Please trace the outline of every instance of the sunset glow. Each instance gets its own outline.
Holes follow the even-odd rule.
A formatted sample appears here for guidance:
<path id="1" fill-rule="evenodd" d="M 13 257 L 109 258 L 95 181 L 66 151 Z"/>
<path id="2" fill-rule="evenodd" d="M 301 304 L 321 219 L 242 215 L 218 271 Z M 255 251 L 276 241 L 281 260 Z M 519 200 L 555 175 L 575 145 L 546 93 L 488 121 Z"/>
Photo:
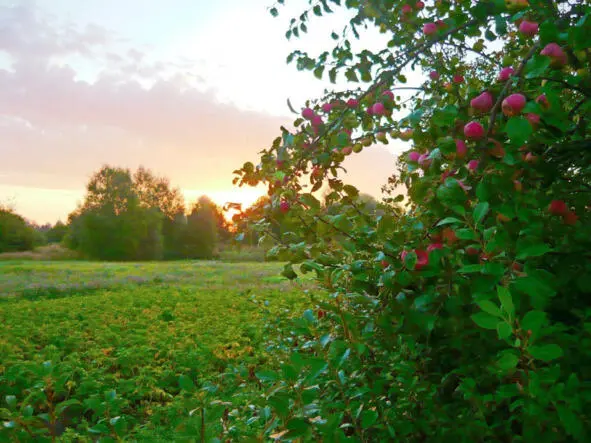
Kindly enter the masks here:
<path id="1" fill-rule="evenodd" d="M 269 146 L 282 125 L 289 126 L 295 116 L 287 109 L 287 98 L 297 108 L 303 108 L 306 99 L 320 97 L 328 83 L 285 63 L 287 55 L 296 48 L 316 53 L 330 41 L 331 28 L 340 29 L 349 17 L 335 13 L 320 26 L 311 25 L 307 37 L 289 42 L 283 37 L 291 15 L 299 10 L 298 2 L 287 6 L 276 20 L 268 12 L 269 0 L 238 1 L 175 0 L 167 3 L 155 0 L 121 2 L 114 0 L 25 0 L 14 2 L 0 2 L 0 26 L 3 32 L 0 46 L 0 204 L 9 205 L 25 217 L 39 223 L 63 221 L 83 197 L 88 178 L 104 164 L 135 169 L 141 165 L 168 179 L 183 190 L 189 204 L 202 193 L 221 205 L 232 200 L 249 206 L 264 191 L 233 188 L 231 172 Z M 393 171 L 394 153 L 401 151 L 402 142 L 370 148 L 347 163 L 348 180 L 365 192 L 378 196 L 381 185 Z"/>

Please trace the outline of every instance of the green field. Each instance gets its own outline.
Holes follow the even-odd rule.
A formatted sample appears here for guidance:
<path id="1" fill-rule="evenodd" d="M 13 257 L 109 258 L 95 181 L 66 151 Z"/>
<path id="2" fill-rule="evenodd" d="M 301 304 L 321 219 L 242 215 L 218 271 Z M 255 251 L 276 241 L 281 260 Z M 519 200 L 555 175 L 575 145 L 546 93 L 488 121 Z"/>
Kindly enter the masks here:
<path id="1" fill-rule="evenodd" d="M 0 441 L 23 441 L 35 437 L 35 441 L 51 441 L 51 434 L 64 441 L 115 441 L 121 436 L 123 440 L 156 441 L 188 441 L 215 438 L 221 429 L 220 416 L 242 406 L 236 386 L 252 377 L 253 372 L 274 365 L 264 353 L 265 324 L 299 314 L 309 302 L 302 290 L 302 283 L 292 283 L 279 276 L 281 264 L 272 263 L 175 262 L 153 263 L 19 262 L 6 261 L 0 263 L 0 409 L 4 426 L 0 430 Z"/>

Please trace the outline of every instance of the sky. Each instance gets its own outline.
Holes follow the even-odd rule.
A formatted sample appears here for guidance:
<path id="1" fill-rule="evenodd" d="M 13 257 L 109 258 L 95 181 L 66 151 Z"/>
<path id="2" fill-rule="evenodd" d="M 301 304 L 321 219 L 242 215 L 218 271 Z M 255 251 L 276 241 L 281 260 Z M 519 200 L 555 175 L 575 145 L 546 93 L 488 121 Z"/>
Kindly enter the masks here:
<path id="1" fill-rule="evenodd" d="M 301 13 L 308 3 L 304 0 L 290 0 L 277 19 L 268 14 L 269 0 L 0 0 L 0 204 L 8 204 L 28 219 L 41 223 L 63 221 L 83 198 L 86 182 L 104 164 L 133 168 L 142 165 L 170 179 L 190 201 L 205 193 L 220 205 L 230 200 L 251 204 L 264 190 L 232 187 L 232 171 L 247 161 L 256 161 L 258 152 L 268 147 L 279 133 L 280 124 L 289 125 L 294 119 L 286 104 L 288 97 L 296 108 L 302 108 L 306 99 L 319 97 L 329 84 L 286 64 L 286 56 L 294 49 L 304 49 L 315 55 L 332 47 L 331 30 L 340 30 L 347 20 L 346 11 L 312 21 L 309 34 L 300 40 L 287 41 L 284 36 L 290 18 Z M 345 181 L 377 197 L 381 186 L 394 170 L 394 155 L 402 146 L 375 146 L 347 160 Z M 367 44 L 382 44 L 378 35 L 368 35 Z"/>

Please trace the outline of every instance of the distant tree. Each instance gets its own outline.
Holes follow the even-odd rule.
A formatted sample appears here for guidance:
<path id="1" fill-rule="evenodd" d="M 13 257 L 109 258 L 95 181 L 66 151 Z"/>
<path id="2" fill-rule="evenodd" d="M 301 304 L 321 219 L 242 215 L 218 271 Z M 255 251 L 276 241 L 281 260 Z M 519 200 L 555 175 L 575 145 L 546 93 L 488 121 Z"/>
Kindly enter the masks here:
<path id="1" fill-rule="evenodd" d="M 138 197 L 142 207 L 151 208 L 156 208 L 167 218 L 173 220 L 177 214 L 185 212 L 185 206 L 183 198 L 179 188 L 172 188 L 168 179 L 164 177 L 158 177 L 151 171 L 141 166 L 133 176 L 133 187 Z"/>
<path id="2" fill-rule="evenodd" d="M 189 258 L 213 258 L 216 252 L 216 247 L 218 239 L 218 222 L 217 207 L 207 196 L 201 196 L 193 206 L 192 210 L 187 219 L 187 229 L 185 237 L 185 243 L 187 250 L 187 254 Z"/>
<path id="3" fill-rule="evenodd" d="M 54 225 L 49 227 L 49 229 L 45 230 L 45 236 L 48 243 L 61 243 L 68 231 L 68 226 L 60 220 Z"/>
<path id="4" fill-rule="evenodd" d="M 105 166 L 92 176 L 87 187 L 87 192 L 84 202 L 70 217 L 70 230 L 67 240 L 69 246 L 92 258 L 104 260 L 147 260 L 160 259 L 163 253 L 162 224 L 163 215 L 159 209 L 143 205 L 135 188 L 130 170 Z"/>
<path id="5" fill-rule="evenodd" d="M 14 252 L 32 250 L 36 244 L 36 235 L 35 231 L 27 222 L 23 217 L 17 214 L 11 209 L 4 207 L 0 207 L 0 252 Z"/>

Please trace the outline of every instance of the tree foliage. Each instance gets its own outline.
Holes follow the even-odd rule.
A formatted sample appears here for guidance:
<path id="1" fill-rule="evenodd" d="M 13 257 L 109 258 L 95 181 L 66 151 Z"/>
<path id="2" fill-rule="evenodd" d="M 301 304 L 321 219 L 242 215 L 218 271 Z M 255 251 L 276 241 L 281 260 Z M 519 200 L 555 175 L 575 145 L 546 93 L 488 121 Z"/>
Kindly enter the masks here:
<path id="1" fill-rule="evenodd" d="M 15 252 L 32 250 L 36 246 L 37 240 L 37 236 L 35 230 L 29 225 L 25 219 L 10 209 L 6 208 L 0 207 L 0 252 Z"/>
<path id="2" fill-rule="evenodd" d="M 264 438 L 342 441 L 588 441 L 591 436 L 591 307 L 590 120 L 591 114 L 591 6 L 584 1 L 506 0 L 410 2 L 387 0 L 310 1 L 310 8 L 292 20 L 287 38 L 305 33 L 312 19 L 344 6 L 355 14 L 345 31 L 333 34 L 337 46 L 315 57 L 297 50 L 287 58 L 299 68 L 333 81 L 339 76 L 361 84 L 358 89 L 330 92 L 319 100 L 310 101 L 294 123 L 295 130 L 284 129 L 256 164 L 246 162 L 234 181 L 243 185 L 267 184 L 270 208 L 252 222 L 278 239 L 273 252 L 289 260 L 284 275 L 295 279 L 298 270 L 313 273 L 330 294 L 327 300 L 315 298 L 316 307 L 270 341 L 281 371 L 257 373 L 263 392 L 242 411 L 243 429 Z M 389 194 L 376 215 L 359 204 L 357 190 L 339 177 L 344 158 L 393 139 L 410 141 L 410 151 L 401 156 L 385 191 L 407 188 L 407 195 Z M 364 27 L 376 28 L 388 37 L 387 48 L 353 52 L 352 38 L 363 38 Z M 298 221 L 287 233 L 273 231 L 279 213 Z M 407 86 L 410 71 L 423 73 L 420 84 Z M 325 205 L 318 200 L 317 191 L 329 187 Z M 278 15 L 279 4 L 270 11 Z"/>

